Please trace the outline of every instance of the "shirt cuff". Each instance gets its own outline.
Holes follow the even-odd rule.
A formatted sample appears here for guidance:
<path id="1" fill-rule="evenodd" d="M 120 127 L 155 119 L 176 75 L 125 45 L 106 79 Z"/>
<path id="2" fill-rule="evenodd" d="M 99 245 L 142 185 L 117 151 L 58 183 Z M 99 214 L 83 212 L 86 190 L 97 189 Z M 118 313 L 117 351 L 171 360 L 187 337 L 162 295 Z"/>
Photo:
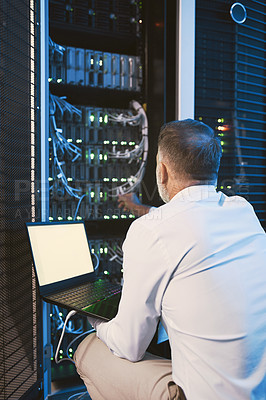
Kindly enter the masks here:
<path id="1" fill-rule="evenodd" d="M 103 319 L 90 316 L 88 317 L 87 318 L 88 322 L 90 323 L 93 328 L 97 331 L 97 327 L 103 323 L 103 322 L 107 322 L 103 320 Z"/>

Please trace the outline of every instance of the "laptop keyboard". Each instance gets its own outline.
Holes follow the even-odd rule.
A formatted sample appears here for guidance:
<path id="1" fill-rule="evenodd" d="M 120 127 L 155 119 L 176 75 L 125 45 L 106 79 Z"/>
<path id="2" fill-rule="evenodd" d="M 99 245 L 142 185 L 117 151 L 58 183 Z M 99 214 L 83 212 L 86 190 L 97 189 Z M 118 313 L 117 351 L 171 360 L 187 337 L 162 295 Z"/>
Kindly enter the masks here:
<path id="1" fill-rule="evenodd" d="M 49 300 L 50 299 L 56 302 L 65 304 L 71 307 L 82 309 L 101 300 L 103 300 L 113 295 L 121 292 L 121 286 L 109 282 L 104 280 L 99 279 L 99 280 L 81 285 L 77 287 L 68 289 L 49 296 Z"/>

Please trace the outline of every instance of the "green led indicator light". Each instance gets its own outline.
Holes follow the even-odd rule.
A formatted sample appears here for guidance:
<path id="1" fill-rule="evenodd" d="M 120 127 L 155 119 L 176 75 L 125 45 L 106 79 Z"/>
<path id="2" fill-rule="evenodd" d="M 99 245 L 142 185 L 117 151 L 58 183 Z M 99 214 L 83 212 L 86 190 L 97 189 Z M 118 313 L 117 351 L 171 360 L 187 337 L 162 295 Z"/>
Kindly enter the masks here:
<path id="1" fill-rule="evenodd" d="M 69 353 L 72 353 L 73 351 L 73 349 L 71 347 L 69 350 Z"/>
<path id="2" fill-rule="evenodd" d="M 60 221 L 64 220 L 63 219 L 63 217 L 59 216 L 58 219 Z"/>
<path id="3" fill-rule="evenodd" d="M 48 78 L 48 82 L 51 82 L 52 80 L 52 78 Z"/>
<path id="4" fill-rule="evenodd" d="M 220 186 L 220 189 L 224 189 L 224 186 Z"/>
<path id="5" fill-rule="evenodd" d="M 94 64 L 94 60 L 95 59 L 91 58 L 90 63 L 92 66 Z"/>
<path id="6" fill-rule="evenodd" d="M 108 159 L 108 155 L 106 153 L 104 156 L 104 161 L 107 161 Z"/>
<path id="7" fill-rule="evenodd" d="M 82 220 L 82 217 L 79 216 L 78 215 L 76 219 L 78 220 Z"/>
<path id="8" fill-rule="evenodd" d="M 109 271 L 105 270 L 104 273 L 105 275 L 109 275 L 110 274 Z"/>
<path id="9" fill-rule="evenodd" d="M 66 218 L 70 221 L 73 220 L 73 217 L 69 216 Z"/>
<path id="10" fill-rule="evenodd" d="M 92 113 L 90 116 L 90 121 L 93 122 L 94 122 L 95 118 L 95 117 Z"/>
<path id="11" fill-rule="evenodd" d="M 57 78 L 57 83 L 61 83 L 62 81 L 62 79 L 60 77 L 58 80 Z"/>
<path id="12" fill-rule="evenodd" d="M 135 215 L 131 214 L 129 214 L 129 218 L 135 218 Z"/>
<path id="13" fill-rule="evenodd" d="M 49 176 L 48 181 L 53 181 L 53 179 L 54 178 L 50 177 Z"/>
<path id="14" fill-rule="evenodd" d="M 128 217 L 126 215 L 122 214 L 121 217 L 122 219 L 126 219 Z"/>
<path id="15" fill-rule="evenodd" d="M 92 191 L 90 195 L 92 199 L 93 198 L 95 197 L 95 192 Z"/>
<path id="16" fill-rule="evenodd" d="M 106 247 L 104 247 L 104 253 L 107 254 L 108 252 L 108 248 Z"/>
<path id="17" fill-rule="evenodd" d="M 99 122 L 102 123 L 103 121 L 103 117 L 101 115 L 99 118 Z"/>
<path id="18" fill-rule="evenodd" d="M 55 360 L 53 359 L 55 358 L 51 357 L 51 361 Z"/>
<path id="19" fill-rule="evenodd" d="M 62 354 L 63 354 L 63 350 L 60 350 L 59 353 Z"/>
<path id="20" fill-rule="evenodd" d="M 92 154 L 91 152 L 90 157 L 92 161 L 95 157 L 95 154 L 93 153 Z"/>
<path id="21" fill-rule="evenodd" d="M 55 219 L 53 217 L 49 217 L 49 221 L 53 221 Z"/>
<path id="22" fill-rule="evenodd" d="M 104 215 L 104 219 L 109 219 L 111 218 L 107 215 Z"/>
<path id="23" fill-rule="evenodd" d="M 101 190 L 100 194 L 100 198 L 103 198 L 103 192 Z"/>
<path id="24" fill-rule="evenodd" d="M 107 113 L 104 117 L 104 123 L 108 123 L 108 115 Z"/>
<path id="25" fill-rule="evenodd" d="M 68 138 L 70 139 L 66 139 L 68 140 L 66 141 L 70 143 L 74 141 L 73 140 L 72 138 Z"/>
<path id="26" fill-rule="evenodd" d="M 222 147 L 225 143 L 224 141 L 221 141 L 221 142 Z"/>
<path id="27" fill-rule="evenodd" d="M 48 140 L 49 142 L 53 140 L 49 137 Z"/>
<path id="28" fill-rule="evenodd" d="M 102 143 L 106 144 L 110 144 L 110 141 L 108 140 L 106 140 Z"/>

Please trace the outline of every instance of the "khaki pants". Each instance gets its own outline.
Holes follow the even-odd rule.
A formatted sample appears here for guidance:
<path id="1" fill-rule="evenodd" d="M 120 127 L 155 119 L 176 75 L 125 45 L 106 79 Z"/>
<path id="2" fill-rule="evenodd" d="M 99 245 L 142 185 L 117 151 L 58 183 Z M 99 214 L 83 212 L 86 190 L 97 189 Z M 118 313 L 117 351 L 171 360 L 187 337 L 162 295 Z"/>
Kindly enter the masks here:
<path id="1" fill-rule="evenodd" d="M 90 395 L 93 400 L 186 400 L 182 392 L 172 380 L 171 372 L 171 361 L 146 353 L 145 357 L 141 361 L 134 363 L 113 355 L 106 345 L 93 333 L 86 337 L 81 343 L 75 353 L 74 358 L 76 365 L 77 371 L 84 382 Z"/>

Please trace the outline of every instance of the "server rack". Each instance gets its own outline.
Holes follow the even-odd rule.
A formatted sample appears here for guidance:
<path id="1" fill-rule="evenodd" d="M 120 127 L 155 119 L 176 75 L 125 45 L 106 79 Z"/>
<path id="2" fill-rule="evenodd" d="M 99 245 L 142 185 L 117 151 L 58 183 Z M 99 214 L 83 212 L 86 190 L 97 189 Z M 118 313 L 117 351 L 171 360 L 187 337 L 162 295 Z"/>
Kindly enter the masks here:
<path id="1" fill-rule="evenodd" d="M 146 162 L 148 142 L 144 101 L 144 58 L 143 5 L 141 1 L 120 1 L 49 1 L 49 80 L 50 102 L 49 157 L 49 220 L 54 221 L 69 220 L 81 220 L 85 221 L 92 251 L 99 260 L 98 273 L 102 278 L 120 282 L 122 277 L 122 255 L 121 246 L 126 230 L 135 216 L 129 213 L 121 212 L 117 204 L 117 194 L 133 188 L 141 195 L 140 185 L 136 185 L 138 176 L 143 175 Z M 51 352 L 52 380 L 75 376 L 75 370 L 72 364 L 65 363 L 57 366 L 54 361 L 55 349 L 61 332 L 58 328 L 67 312 L 52 306 L 50 315 L 52 354 Z M 68 343 L 79 333 L 90 329 L 86 319 L 77 317 L 68 328 L 66 338 L 62 345 L 59 361 L 67 356 L 65 351 Z"/>
<path id="2" fill-rule="evenodd" d="M 247 15 L 246 20 L 239 24 L 232 19 L 230 12 L 233 3 L 229 1 L 214 0 L 211 4 L 204 0 L 198 0 L 196 11 L 196 99 L 195 112 L 196 118 L 202 120 L 214 128 L 220 136 L 223 148 L 223 154 L 219 176 L 218 187 L 230 195 L 239 194 L 251 202 L 263 227 L 265 228 L 266 199 L 265 194 L 265 164 L 266 160 L 265 149 L 265 67 L 264 63 L 265 49 L 265 3 L 255 0 L 240 2 L 245 7 Z"/>

